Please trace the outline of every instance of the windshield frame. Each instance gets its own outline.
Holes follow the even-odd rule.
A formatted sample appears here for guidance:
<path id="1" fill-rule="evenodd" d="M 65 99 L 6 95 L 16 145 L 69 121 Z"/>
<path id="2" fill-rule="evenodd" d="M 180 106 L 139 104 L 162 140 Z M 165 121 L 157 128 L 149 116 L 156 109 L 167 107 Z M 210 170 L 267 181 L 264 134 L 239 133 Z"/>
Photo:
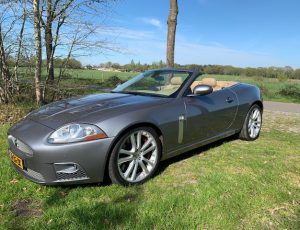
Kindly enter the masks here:
<path id="1" fill-rule="evenodd" d="M 188 70 L 174 69 L 156 69 L 154 70 L 150 70 L 142 73 L 138 75 L 119 85 L 112 90 L 111 93 L 118 93 L 129 94 L 147 96 L 159 97 L 170 98 L 175 98 L 193 75 L 193 71 Z M 162 94 L 156 93 L 141 92 L 132 90 L 128 91 L 123 90 L 127 88 L 139 81 L 155 73 L 165 73 L 163 74 L 170 73 L 185 73 L 189 75 L 186 78 L 180 86 L 176 91 L 169 95 Z"/>

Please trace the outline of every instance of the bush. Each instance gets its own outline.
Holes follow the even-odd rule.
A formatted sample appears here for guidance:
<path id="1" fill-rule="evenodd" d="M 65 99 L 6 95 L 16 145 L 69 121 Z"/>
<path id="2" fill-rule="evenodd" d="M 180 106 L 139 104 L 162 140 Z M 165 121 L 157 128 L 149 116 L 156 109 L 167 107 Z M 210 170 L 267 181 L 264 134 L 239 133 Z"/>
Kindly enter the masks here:
<path id="1" fill-rule="evenodd" d="M 104 85 L 110 87 L 115 87 L 119 84 L 122 84 L 123 82 L 120 78 L 115 75 L 114 75 L 110 77 L 106 80 L 105 79 Z"/>
<path id="2" fill-rule="evenodd" d="M 262 93 L 262 95 L 267 96 L 265 95 L 269 95 L 269 89 L 265 86 L 264 82 L 262 82 L 258 84 L 258 86 L 260 89 Z"/>
<path id="3" fill-rule="evenodd" d="M 284 96 L 292 97 L 295 98 L 300 99 L 300 88 L 297 87 L 297 86 L 289 84 L 290 85 L 285 85 L 285 87 L 280 90 L 279 93 L 280 94 Z"/>
<path id="4" fill-rule="evenodd" d="M 281 82 L 286 82 L 288 79 L 286 75 L 282 74 L 281 74 L 277 76 L 278 81 Z"/>

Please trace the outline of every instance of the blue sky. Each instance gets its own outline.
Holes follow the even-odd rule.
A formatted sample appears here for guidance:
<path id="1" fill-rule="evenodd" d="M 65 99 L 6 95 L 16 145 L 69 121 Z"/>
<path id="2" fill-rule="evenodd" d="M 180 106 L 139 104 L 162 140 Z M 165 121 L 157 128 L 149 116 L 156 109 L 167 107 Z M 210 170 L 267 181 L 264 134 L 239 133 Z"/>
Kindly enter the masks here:
<path id="1" fill-rule="evenodd" d="M 300 68 L 300 0 L 186 0 L 178 0 L 179 8 L 175 53 L 175 62 L 182 64 L 216 64 L 240 66 L 291 66 L 295 68 Z M 109 19 L 105 27 L 100 30 L 101 36 L 113 41 L 122 51 L 122 53 L 108 52 L 101 54 L 83 58 L 84 63 L 97 64 L 108 61 L 123 63 L 128 63 L 132 60 L 147 63 L 160 60 L 165 60 L 166 48 L 167 21 L 169 6 L 169 0 L 119 0 L 117 4 L 113 6 L 113 12 L 109 13 Z"/>

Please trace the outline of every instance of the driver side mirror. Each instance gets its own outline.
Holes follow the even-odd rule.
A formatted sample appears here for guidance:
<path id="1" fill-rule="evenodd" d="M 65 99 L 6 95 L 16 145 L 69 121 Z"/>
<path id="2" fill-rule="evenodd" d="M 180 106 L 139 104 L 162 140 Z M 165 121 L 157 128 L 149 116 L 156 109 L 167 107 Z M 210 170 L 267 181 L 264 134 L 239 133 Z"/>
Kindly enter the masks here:
<path id="1" fill-rule="evenodd" d="M 213 88 L 211 86 L 207 85 L 206 85 L 200 84 L 202 85 L 198 85 L 194 88 L 193 93 L 194 96 L 201 96 L 209 94 L 213 92 Z"/>

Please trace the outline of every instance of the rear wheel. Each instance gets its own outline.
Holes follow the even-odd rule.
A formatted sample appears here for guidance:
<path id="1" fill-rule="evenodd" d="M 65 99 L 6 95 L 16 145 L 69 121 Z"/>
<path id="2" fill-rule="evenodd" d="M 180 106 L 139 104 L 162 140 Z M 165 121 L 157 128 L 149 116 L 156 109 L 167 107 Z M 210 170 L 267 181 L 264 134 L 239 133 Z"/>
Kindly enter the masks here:
<path id="1" fill-rule="evenodd" d="M 244 140 L 251 141 L 256 140 L 259 136 L 261 128 L 262 122 L 262 111 L 261 107 L 256 104 L 254 104 L 250 109 L 247 115 L 242 129 L 239 135 L 239 138 Z"/>
<path id="2" fill-rule="evenodd" d="M 152 128 L 148 127 L 140 127 L 129 131 L 122 136 L 117 143 L 113 149 L 109 162 L 108 168 L 109 176 L 113 183 L 124 185 L 139 184 L 144 182 L 148 180 L 154 174 L 157 169 L 161 155 L 161 144 L 157 134 Z"/>

